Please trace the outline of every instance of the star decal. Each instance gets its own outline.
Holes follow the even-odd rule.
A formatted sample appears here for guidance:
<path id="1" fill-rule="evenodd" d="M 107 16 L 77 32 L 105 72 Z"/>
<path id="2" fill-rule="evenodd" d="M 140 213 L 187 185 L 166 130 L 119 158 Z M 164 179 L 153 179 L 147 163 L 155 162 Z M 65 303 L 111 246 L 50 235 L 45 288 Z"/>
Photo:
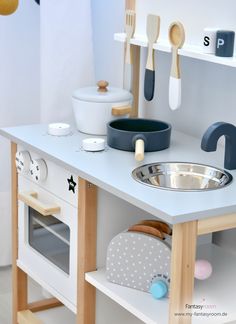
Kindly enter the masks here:
<path id="1" fill-rule="evenodd" d="M 74 194 L 75 192 L 76 183 L 73 179 L 73 176 L 71 175 L 72 176 L 68 179 L 67 180 L 69 185 L 69 189 L 67 190 L 72 191 L 73 191 Z"/>

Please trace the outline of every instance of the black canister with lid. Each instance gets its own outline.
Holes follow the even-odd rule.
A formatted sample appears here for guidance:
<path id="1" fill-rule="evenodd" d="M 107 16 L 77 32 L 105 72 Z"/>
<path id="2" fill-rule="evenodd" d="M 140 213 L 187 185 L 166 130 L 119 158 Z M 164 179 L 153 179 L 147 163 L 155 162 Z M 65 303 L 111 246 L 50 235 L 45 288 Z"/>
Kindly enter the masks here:
<path id="1" fill-rule="evenodd" d="M 226 30 L 219 30 L 217 31 L 216 40 L 216 56 L 225 57 L 232 57 L 234 52 L 234 45 L 235 33 L 234 31 Z"/>

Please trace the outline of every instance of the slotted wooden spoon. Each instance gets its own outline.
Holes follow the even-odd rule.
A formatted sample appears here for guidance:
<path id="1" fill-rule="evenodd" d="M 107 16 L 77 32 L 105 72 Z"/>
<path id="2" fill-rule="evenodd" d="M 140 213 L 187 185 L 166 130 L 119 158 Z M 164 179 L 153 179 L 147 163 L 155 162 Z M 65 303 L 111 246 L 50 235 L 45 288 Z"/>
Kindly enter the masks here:
<path id="1" fill-rule="evenodd" d="M 169 40 L 172 46 L 172 62 L 170 78 L 169 87 L 169 103 L 171 110 L 175 110 L 180 107 L 181 103 L 181 82 L 180 71 L 179 58 L 178 51 L 183 45 L 185 41 L 185 33 L 183 25 L 179 22 L 174 22 L 170 25 L 169 30 Z"/>
<path id="2" fill-rule="evenodd" d="M 133 36 L 135 31 L 136 17 L 135 11 L 131 10 L 126 10 L 126 21 L 125 25 L 126 37 L 126 49 L 125 56 L 124 77 L 124 88 L 129 91 L 133 90 L 132 89 L 133 73 L 133 61 L 131 47 L 130 41 Z"/>

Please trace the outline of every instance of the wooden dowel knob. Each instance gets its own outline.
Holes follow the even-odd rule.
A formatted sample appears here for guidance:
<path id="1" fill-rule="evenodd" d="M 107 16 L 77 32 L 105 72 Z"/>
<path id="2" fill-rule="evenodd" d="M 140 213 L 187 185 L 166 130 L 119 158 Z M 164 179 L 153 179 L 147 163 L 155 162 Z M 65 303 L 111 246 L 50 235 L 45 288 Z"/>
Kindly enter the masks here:
<path id="1" fill-rule="evenodd" d="M 98 92 L 106 92 L 108 91 L 107 86 L 108 88 L 109 84 L 107 81 L 101 80 L 97 83 L 98 88 Z"/>
<path id="2" fill-rule="evenodd" d="M 140 139 L 138 139 L 135 144 L 135 157 L 136 161 L 140 161 L 144 160 L 144 156 L 145 146 L 144 140 Z"/>

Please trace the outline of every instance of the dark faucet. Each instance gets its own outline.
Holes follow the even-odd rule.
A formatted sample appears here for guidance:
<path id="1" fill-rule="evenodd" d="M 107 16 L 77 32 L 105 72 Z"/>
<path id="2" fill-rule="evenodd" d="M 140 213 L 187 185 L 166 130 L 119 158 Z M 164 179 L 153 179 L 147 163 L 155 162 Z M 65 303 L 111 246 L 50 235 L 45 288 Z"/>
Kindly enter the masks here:
<path id="1" fill-rule="evenodd" d="M 203 136 L 201 144 L 202 151 L 203 150 L 207 152 L 211 152 L 216 151 L 217 147 L 217 143 L 219 139 L 221 136 L 225 136 L 225 156 L 224 167 L 227 169 L 231 170 L 236 169 L 236 128 L 233 124 L 222 122 L 217 122 L 215 123 L 209 127 Z"/>

